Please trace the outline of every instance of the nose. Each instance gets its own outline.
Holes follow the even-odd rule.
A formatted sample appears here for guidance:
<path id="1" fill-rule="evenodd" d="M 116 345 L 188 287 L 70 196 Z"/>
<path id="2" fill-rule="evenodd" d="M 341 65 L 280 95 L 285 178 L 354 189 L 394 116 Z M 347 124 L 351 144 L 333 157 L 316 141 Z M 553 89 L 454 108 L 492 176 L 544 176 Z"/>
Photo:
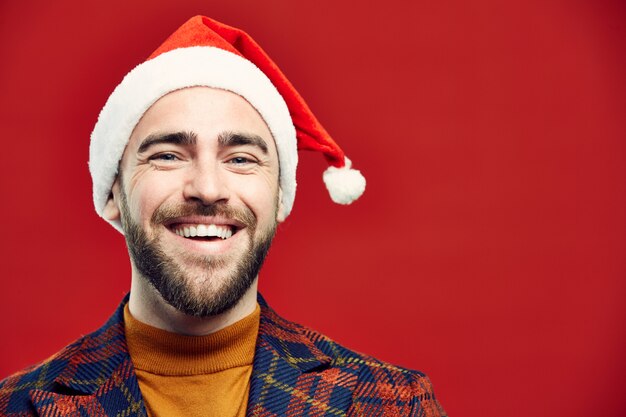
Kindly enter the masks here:
<path id="1" fill-rule="evenodd" d="M 194 200 L 206 205 L 212 204 L 219 201 L 228 200 L 230 196 L 229 189 L 223 174 L 220 172 L 219 163 L 198 163 L 189 168 L 186 179 L 183 191 L 183 195 L 186 200 Z"/>

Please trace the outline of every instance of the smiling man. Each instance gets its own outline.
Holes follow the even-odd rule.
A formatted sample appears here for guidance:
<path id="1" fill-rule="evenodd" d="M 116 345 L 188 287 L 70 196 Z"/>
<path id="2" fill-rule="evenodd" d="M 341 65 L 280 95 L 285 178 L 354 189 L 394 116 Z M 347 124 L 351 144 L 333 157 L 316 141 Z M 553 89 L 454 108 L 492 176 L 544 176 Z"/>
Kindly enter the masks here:
<path id="1" fill-rule="evenodd" d="M 347 205 L 362 194 L 366 182 L 327 133 L 280 70 L 246 33 L 199 15 L 183 25 L 143 63 L 131 71 L 110 96 L 101 113 L 91 138 L 90 161 L 96 211 L 126 237 L 132 268 L 130 292 L 104 327 L 76 341 L 43 363 L 0 381 L 0 416 L 331 416 L 444 416 L 426 375 L 391 365 L 347 349 L 324 336 L 279 317 L 257 293 L 257 278 L 278 224 L 288 216 L 295 199 L 297 148 L 321 152 L 330 164 L 323 177 L 333 201 Z"/>
<path id="2" fill-rule="evenodd" d="M 278 183 L 279 173 L 278 154 L 270 131 L 257 111 L 243 98 L 231 92 L 207 87 L 190 87 L 167 94 L 150 107 L 133 131 L 120 164 L 120 171 L 102 215 L 110 221 L 121 221 L 126 236 L 133 269 L 129 307 L 136 319 L 157 327 L 184 334 L 199 335 L 211 333 L 252 313 L 256 306 L 256 278 L 268 250 L 278 222 L 284 219 Z"/>

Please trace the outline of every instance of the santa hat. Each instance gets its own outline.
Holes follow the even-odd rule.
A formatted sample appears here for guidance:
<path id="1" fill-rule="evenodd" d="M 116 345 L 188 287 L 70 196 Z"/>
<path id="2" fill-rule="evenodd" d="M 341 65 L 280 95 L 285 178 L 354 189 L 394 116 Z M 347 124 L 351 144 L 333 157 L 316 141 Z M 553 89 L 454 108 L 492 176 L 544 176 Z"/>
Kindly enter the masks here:
<path id="1" fill-rule="evenodd" d="M 122 155 L 133 130 L 144 113 L 160 98 L 169 93 L 186 87 L 205 86 L 227 90 L 242 96 L 257 110 L 268 126 L 277 146 L 280 168 L 280 184 L 285 215 L 289 214 L 294 203 L 296 184 L 297 149 L 303 149 L 322 152 L 329 165 L 322 176 L 333 201 L 340 204 L 350 204 L 364 192 L 365 180 L 359 171 L 351 169 L 351 162 L 318 121 L 302 98 L 277 66 L 251 37 L 242 31 L 203 16 L 195 16 L 180 27 L 145 61 L 130 71 L 112 93 L 101 112 L 91 136 L 89 167 L 93 181 L 93 196 L 97 213 L 102 216 Z M 112 222 L 113 226 L 122 231 L 120 222 Z"/>

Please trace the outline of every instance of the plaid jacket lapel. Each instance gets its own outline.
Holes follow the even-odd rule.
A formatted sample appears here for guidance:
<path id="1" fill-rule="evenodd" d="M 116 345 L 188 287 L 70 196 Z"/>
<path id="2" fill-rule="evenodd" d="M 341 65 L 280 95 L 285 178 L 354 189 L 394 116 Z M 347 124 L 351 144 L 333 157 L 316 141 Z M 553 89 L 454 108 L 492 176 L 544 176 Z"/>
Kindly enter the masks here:
<path id="1" fill-rule="evenodd" d="M 357 379 L 357 370 L 349 366 L 338 367 L 331 357 L 320 350 L 302 327 L 281 318 L 259 296 L 259 302 L 262 308 L 259 335 L 252 373 L 247 415 L 251 417 L 288 416 L 344 416 L 352 402 L 352 396 Z"/>
<path id="2" fill-rule="evenodd" d="M 38 389 L 30 391 L 30 398 L 39 415 L 48 417 L 59 416 L 148 416 L 143 403 L 132 363 L 129 356 L 125 341 L 123 323 L 123 308 L 127 301 L 125 299 L 115 313 L 101 329 L 88 336 L 62 359 L 56 362 L 65 368 L 54 380 L 55 393 Z"/>

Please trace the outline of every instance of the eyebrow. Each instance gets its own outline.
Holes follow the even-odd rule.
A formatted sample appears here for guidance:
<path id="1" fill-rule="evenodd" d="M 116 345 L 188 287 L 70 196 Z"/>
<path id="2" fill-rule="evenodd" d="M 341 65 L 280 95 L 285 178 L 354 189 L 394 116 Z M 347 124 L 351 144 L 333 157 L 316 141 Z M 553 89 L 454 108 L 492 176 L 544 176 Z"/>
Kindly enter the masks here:
<path id="1" fill-rule="evenodd" d="M 187 146 L 196 144 L 197 140 L 197 135 L 192 132 L 176 132 L 174 133 L 157 133 L 148 135 L 142 142 L 138 149 L 138 153 L 143 153 L 152 146 L 160 144 L 171 144 Z M 258 147 L 264 154 L 268 154 L 268 147 L 266 141 L 259 135 L 249 133 L 233 132 L 225 132 L 218 135 L 218 144 L 222 147 L 232 147 L 236 146 L 249 145 Z"/>
<path id="2" fill-rule="evenodd" d="M 192 132 L 177 132 L 173 133 L 157 133 L 148 135 L 141 143 L 138 149 L 138 153 L 143 153 L 152 146 L 160 144 L 192 145 L 195 145 L 197 140 L 197 135 Z"/>
<path id="3" fill-rule="evenodd" d="M 264 154 L 268 154 L 268 147 L 266 142 L 261 136 L 254 134 L 249 133 L 233 132 L 227 132 L 221 133 L 218 137 L 218 142 L 221 147 L 230 147 L 246 145 L 250 145 L 258 147 Z"/>

